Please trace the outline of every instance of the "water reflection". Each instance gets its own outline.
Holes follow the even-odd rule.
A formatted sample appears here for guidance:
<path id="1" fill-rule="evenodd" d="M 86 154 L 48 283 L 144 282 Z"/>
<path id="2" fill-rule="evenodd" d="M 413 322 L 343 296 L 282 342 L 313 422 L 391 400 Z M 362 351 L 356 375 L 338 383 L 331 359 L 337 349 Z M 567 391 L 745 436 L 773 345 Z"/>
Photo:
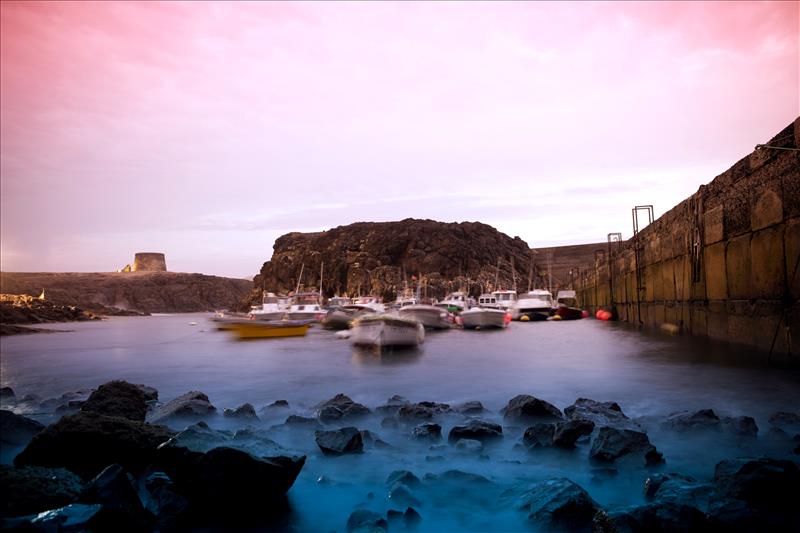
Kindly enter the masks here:
<path id="1" fill-rule="evenodd" d="M 416 347 L 374 348 L 354 346 L 353 348 L 351 362 L 356 365 L 363 366 L 388 365 L 393 365 L 393 366 L 418 363 L 424 352 L 424 347 Z"/>

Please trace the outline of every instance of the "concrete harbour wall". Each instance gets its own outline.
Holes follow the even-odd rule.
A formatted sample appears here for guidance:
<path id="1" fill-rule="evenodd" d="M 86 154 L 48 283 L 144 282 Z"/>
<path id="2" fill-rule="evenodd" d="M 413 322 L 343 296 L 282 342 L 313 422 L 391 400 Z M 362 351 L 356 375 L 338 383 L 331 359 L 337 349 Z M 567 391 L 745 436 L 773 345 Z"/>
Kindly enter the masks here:
<path id="1" fill-rule="evenodd" d="M 593 313 L 600 307 L 613 308 L 620 320 L 649 327 L 660 327 L 750 346 L 769 353 L 771 358 L 800 363 L 800 310 L 797 305 L 800 292 L 800 274 L 797 270 L 800 253 L 800 152 L 789 149 L 800 147 L 800 122 L 798 118 L 766 144 L 741 160 L 627 241 L 610 244 L 589 269 L 584 269 L 575 281 L 581 303 Z"/>

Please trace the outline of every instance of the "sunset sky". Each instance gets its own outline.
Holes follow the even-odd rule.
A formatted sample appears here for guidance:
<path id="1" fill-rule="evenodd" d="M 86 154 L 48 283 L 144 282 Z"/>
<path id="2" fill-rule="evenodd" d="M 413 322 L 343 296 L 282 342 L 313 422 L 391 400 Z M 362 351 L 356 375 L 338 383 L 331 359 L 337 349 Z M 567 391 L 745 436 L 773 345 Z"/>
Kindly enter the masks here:
<path id="1" fill-rule="evenodd" d="M 796 2 L 634 3 L 214 3 L 2 2 L 0 108 L 0 268 L 5 271 L 111 271 L 131 262 L 135 251 L 165 251 L 169 269 L 250 278 L 271 255 L 274 238 L 289 231 L 316 231 L 353 222 L 425 218 L 447 221 L 480 220 L 536 246 L 602 241 L 613 230 L 631 236 L 630 207 L 653 203 L 658 217 L 786 126 L 800 114 L 800 4 Z"/>

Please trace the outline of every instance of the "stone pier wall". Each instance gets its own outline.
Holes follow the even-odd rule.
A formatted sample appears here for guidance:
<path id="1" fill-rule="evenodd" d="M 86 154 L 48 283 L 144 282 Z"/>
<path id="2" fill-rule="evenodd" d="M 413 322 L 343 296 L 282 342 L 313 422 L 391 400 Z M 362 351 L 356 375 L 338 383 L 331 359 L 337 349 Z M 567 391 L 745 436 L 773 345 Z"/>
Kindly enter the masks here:
<path id="1" fill-rule="evenodd" d="M 761 147 L 748 155 L 626 242 L 611 247 L 611 253 L 599 258 L 591 268 L 582 272 L 575 284 L 582 304 L 593 313 L 600 307 L 614 308 L 620 320 L 651 327 L 660 327 L 750 346 L 771 353 L 770 357 L 800 364 L 800 310 L 798 306 L 800 275 L 797 271 L 800 254 L 800 152 Z M 786 148 L 797 148 L 800 144 L 800 122 L 799 118 L 766 144 Z"/>

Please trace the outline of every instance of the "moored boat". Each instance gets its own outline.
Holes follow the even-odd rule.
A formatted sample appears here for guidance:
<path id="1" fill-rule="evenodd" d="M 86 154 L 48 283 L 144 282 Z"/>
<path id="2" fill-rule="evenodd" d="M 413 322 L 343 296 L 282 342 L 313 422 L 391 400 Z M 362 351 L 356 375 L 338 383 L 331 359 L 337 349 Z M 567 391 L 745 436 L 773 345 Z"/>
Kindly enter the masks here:
<path id="1" fill-rule="evenodd" d="M 498 290 L 491 293 L 495 298 L 497 306 L 500 309 L 508 311 L 512 311 L 517 301 L 517 292 L 512 290 Z"/>
<path id="2" fill-rule="evenodd" d="M 259 306 L 251 306 L 250 316 L 256 320 L 266 321 L 281 320 L 289 309 L 288 302 L 288 298 L 276 296 L 274 293 L 265 293 L 262 297 L 262 304 Z"/>
<path id="3" fill-rule="evenodd" d="M 350 339 L 352 343 L 359 346 L 388 347 L 412 347 L 423 343 L 425 338 L 424 327 L 418 321 L 393 315 L 377 314 L 361 317 L 353 321 Z"/>
<path id="4" fill-rule="evenodd" d="M 240 339 L 270 338 L 298 336 L 305 336 L 309 327 L 309 322 L 301 320 L 295 321 L 288 320 L 274 321 L 248 320 L 242 320 L 229 323 L 229 329 L 237 333 Z"/>
<path id="5" fill-rule="evenodd" d="M 563 320 L 575 320 L 583 318 L 583 310 L 573 307 L 568 307 L 562 305 L 557 308 L 554 315 L 559 317 Z"/>
<path id="6" fill-rule="evenodd" d="M 551 316 L 553 312 L 553 302 L 551 293 L 546 290 L 533 290 L 519 296 L 519 297 L 513 309 L 513 318 L 520 320 L 527 320 L 534 321 L 545 320 Z"/>
<path id="7" fill-rule="evenodd" d="M 419 321 L 424 327 L 432 329 L 446 329 L 452 327 L 452 320 L 451 315 L 440 307 L 422 304 L 412 304 L 400 308 L 399 313 L 400 317 L 408 318 Z"/>
<path id="8" fill-rule="evenodd" d="M 474 299 L 469 298 L 466 293 L 459 291 L 447 295 L 445 299 L 435 304 L 438 307 L 445 309 L 451 313 L 459 313 L 463 310 L 469 307 L 470 303 L 474 304 Z"/>
<path id="9" fill-rule="evenodd" d="M 320 321 L 326 317 L 326 311 L 321 307 L 319 294 L 315 292 L 307 292 L 303 293 L 297 293 L 293 298 L 293 302 L 286 314 L 286 318 L 290 320 L 309 320 Z"/>
<path id="10" fill-rule="evenodd" d="M 461 312 L 460 316 L 462 324 L 465 329 L 476 329 L 499 328 L 505 328 L 510 320 L 510 314 L 503 310 L 494 308 L 474 307 Z"/>

